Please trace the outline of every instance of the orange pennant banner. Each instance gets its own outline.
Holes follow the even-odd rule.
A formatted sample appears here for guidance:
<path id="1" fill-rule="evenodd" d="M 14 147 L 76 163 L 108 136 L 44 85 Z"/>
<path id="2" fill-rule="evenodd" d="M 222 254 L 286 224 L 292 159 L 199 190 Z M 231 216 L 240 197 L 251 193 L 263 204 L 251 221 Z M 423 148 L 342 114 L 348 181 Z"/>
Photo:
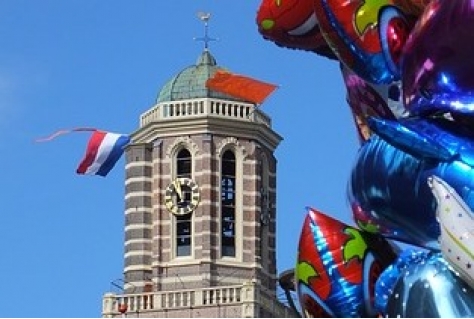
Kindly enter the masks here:
<path id="1" fill-rule="evenodd" d="M 238 75 L 222 70 L 218 70 L 213 77 L 207 80 L 206 87 L 213 90 L 238 98 L 258 104 L 260 104 L 278 87 L 275 85 L 260 81 L 246 76 Z"/>

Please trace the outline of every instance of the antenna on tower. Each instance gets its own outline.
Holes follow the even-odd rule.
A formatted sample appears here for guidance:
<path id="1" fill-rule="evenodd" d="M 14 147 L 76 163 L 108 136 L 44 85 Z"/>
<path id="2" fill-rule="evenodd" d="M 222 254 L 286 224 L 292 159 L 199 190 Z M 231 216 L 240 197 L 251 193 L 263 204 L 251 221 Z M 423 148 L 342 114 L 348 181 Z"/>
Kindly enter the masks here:
<path id="1" fill-rule="evenodd" d="M 209 27 L 209 21 L 211 17 L 211 13 L 207 13 L 202 11 L 198 11 L 197 13 L 197 17 L 204 23 L 204 36 L 202 37 L 195 37 L 194 40 L 197 41 L 203 41 L 204 43 L 204 49 L 208 51 L 209 43 L 209 42 L 214 41 L 218 41 L 218 38 L 213 38 L 209 37 L 208 31 Z"/>

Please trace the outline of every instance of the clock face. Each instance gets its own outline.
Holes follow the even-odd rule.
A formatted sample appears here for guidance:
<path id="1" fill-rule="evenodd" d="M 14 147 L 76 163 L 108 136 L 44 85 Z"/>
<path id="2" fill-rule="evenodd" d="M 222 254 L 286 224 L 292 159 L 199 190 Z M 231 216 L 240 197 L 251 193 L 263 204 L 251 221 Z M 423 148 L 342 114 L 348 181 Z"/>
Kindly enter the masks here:
<path id="1" fill-rule="evenodd" d="M 177 178 L 166 188 L 165 195 L 165 205 L 168 210 L 172 213 L 176 215 L 184 215 L 192 212 L 196 208 L 199 203 L 200 199 L 200 194 L 198 185 L 190 178 Z"/>

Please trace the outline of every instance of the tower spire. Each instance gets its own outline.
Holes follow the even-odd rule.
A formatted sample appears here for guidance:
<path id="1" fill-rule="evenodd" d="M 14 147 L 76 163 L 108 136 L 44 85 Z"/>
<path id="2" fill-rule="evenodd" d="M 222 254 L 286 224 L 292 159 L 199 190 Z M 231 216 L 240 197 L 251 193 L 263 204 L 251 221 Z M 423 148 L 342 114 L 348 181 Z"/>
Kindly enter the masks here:
<path id="1" fill-rule="evenodd" d="M 217 38 L 213 38 L 209 37 L 208 31 L 209 27 L 209 22 L 211 15 L 212 14 L 200 11 L 197 13 L 197 17 L 204 23 L 204 36 L 202 37 L 195 37 L 194 40 L 204 42 L 204 49 L 207 51 L 209 47 L 209 42 L 218 40 Z"/>

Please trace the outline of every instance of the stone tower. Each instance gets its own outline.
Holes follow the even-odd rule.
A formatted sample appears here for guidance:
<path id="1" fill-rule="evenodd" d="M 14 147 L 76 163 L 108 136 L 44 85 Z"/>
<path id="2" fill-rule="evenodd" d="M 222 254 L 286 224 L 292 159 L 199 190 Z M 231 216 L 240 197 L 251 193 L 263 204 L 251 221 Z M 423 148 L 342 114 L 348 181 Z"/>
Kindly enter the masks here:
<path id="1" fill-rule="evenodd" d="M 132 143 L 126 148 L 124 290 L 121 294 L 107 293 L 103 300 L 103 317 L 123 316 L 177 317 L 292 317 L 290 310 L 279 303 L 276 297 L 277 270 L 276 265 L 276 159 L 273 153 L 282 138 L 271 128 L 271 119 L 253 103 L 208 89 L 205 82 L 221 69 L 205 43 L 206 47 L 195 64 L 184 69 L 166 83 L 159 92 L 155 105 L 141 115 L 139 128 L 131 134 Z"/>

